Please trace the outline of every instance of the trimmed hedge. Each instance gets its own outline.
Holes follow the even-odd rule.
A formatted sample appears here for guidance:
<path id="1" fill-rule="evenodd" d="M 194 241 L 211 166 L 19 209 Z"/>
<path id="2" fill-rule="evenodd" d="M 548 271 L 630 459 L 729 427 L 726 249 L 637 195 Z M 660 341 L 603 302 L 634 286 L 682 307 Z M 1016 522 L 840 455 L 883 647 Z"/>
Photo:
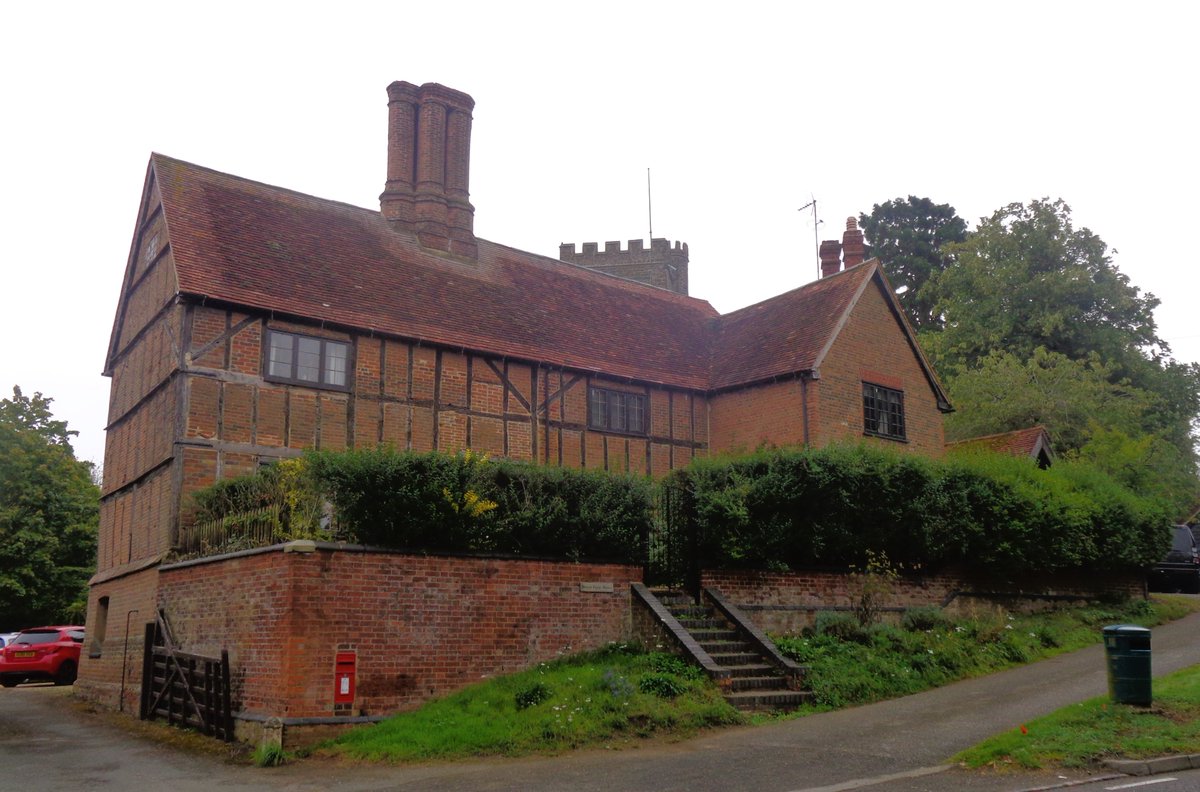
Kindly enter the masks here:
<path id="1" fill-rule="evenodd" d="M 912 569 L 956 562 L 1002 574 L 1086 568 L 1098 571 L 1141 569 L 1160 559 L 1169 545 L 1170 516 L 1164 505 L 1130 492 L 1099 471 L 1081 463 L 1060 462 L 1042 471 L 1029 461 L 999 454 L 963 455 L 940 461 L 863 446 L 833 446 L 822 449 L 772 450 L 737 459 L 696 460 L 688 469 L 674 472 L 664 483 L 692 505 L 700 565 L 777 569 L 865 564 L 868 551 L 884 552 L 891 562 Z"/>
<path id="2" fill-rule="evenodd" d="M 468 451 L 457 454 L 399 452 L 385 448 L 339 452 L 318 451 L 262 469 L 257 475 L 224 481 L 195 495 L 198 517 L 213 519 L 234 512 L 282 502 L 281 519 L 289 536 L 311 535 L 322 539 L 320 503 L 329 502 L 336 517 L 336 529 L 340 538 L 377 547 L 438 552 L 479 552 L 642 563 L 651 522 L 652 484 L 646 479 L 507 461 L 494 461 Z"/>
<path id="3" fill-rule="evenodd" d="M 865 566 L 871 553 L 884 553 L 890 563 L 912 570 L 957 563 L 1002 575 L 1086 568 L 1097 572 L 1142 569 L 1159 560 L 1169 547 L 1171 519 L 1165 504 L 1132 493 L 1092 466 L 1062 460 L 1045 472 L 1023 458 L 983 453 L 935 460 L 862 446 L 833 446 L 822 449 L 773 450 L 735 459 L 700 459 L 656 485 L 644 478 L 488 459 L 474 454 L 400 453 L 386 448 L 341 452 L 316 452 L 266 468 L 254 476 L 224 481 L 194 496 L 199 519 L 214 519 L 265 506 L 279 506 L 280 536 L 327 538 L 334 527 L 339 537 L 373 546 L 433 552 L 476 552 L 644 563 L 658 486 L 667 489 L 672 503 L 672 559 L 694 548 L 698 566 L 772 569 Z M 330 527 L 328 502 L 337 521 Z"/>

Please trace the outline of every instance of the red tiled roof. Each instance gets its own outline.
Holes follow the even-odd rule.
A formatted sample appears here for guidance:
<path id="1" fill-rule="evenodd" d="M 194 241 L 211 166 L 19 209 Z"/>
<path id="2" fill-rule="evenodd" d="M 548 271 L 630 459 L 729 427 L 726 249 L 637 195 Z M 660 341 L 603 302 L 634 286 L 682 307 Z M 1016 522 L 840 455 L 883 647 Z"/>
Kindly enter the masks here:
<path id="1" fill-rule="evenodd" d="M 597 273 L 582 268 L 480 240 L 478 262 L 464 262 L 421 249 L 414 236 L 390 224 L 379 213 L 252 182 L 154 154 L 152 164 L 160 190 L 181 293 L 423 341 L 644 380 L 702 389 L 707 387 L 706 327 L 718 314 L 707 302 Z"/>
<path id="2" fill-rule="evenodd" d="M 181 293 L 292 317 L 311 318 L 340 326 L 643 381 L 699 390 L 716 389 L 814 369 L 877 265 L 864 264 L 722 317 L 704 301 L 480 240 L 478 260 L 467 262 L 421 248 L 412 234 L 388 222 L 379 213 L 246 180 L 154 154 L 150 166 L 160 192 Z M 930 371 L 932 388 L 943 397 Z"/>
<path id="3" fill-rule="evenodd" d="M 1035 457 L 1044 449 L 1049 457 L 1053 458 L 1047 430 L 1043 426 L 1039 425 L 1033 427 L 947 443 L 945 448 L 959 450 L 986 450 L 1023 457 Z"/>
<path id="4" fill-rule="evenodd" d="M 839 328 L 867 280 L 875 273 L 877 264 L 868 263 L 826 277 L 794 290 L 722 316 L 713 346 L 712 388 L 716 389 L 814 369 L 819 365 L 822 353 Z"/>

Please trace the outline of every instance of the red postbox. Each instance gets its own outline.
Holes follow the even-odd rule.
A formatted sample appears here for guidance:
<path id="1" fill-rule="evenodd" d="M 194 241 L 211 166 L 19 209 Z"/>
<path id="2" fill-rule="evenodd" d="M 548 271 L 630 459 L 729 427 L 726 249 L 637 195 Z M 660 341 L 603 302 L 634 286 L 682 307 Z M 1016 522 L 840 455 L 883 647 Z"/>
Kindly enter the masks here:
<path id="1" fill-rule="evenodd" d="M 355 696 L 356 652 L 337 652 L 335 663 L 335 680 L 334 703 L 353 703 Z"/>

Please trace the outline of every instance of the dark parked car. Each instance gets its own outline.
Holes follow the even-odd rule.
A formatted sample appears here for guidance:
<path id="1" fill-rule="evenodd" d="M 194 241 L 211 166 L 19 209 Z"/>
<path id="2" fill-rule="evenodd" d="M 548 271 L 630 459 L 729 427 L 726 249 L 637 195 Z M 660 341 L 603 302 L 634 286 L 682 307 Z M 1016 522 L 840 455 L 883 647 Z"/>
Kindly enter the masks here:
<path id="1" fill-rule="evenodd" d="M 49 680 L 58 685 L 72 685 L 76 678 L 84 633 L 83 626 L 52 626 L 23 630 L 6 646 L 0 650 L 0 686 L 13 687 L 26 680 Z"/>
<path id="2" fill-rule="evenodd" d="M 1200 593 L 1200 547 L 1191 529 L 1186 525 L 1175 525 L 1173 531 L 1172 546 L 1166 557 L 1152 568 L 1148 576 L 1148 583 L 1151 590 L 1155 591 Z"/>

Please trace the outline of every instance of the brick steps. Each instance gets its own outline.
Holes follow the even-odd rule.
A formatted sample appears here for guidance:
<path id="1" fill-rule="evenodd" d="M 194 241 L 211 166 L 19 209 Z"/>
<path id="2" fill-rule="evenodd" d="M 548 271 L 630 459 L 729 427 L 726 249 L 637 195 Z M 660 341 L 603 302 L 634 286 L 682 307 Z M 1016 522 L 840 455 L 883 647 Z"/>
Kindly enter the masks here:
<path id="1" fill-rule="evenodd" d="M 745 711 L 792 709 L 811 699 L 811 692 L 788 689 L 788 679 L 781 670 L 757 649 L 754 643 L 746 639 L 739 628 L 711 605 L 697 605 L 690 596 L 673 592 L 653 592 L 659 601 L 709 656 L 722 674 L 725 699 L 733 706 Z"/>
<path id="2" fill-rule="evenodd" d="M 738 667 L 761 662 L 762 658 L 759 654 L 751 652 L 731 653 L 714 653 L 706 649 L 714 661 L 723 668 Z"/>
<path id="3" fill-rule="evenodd" d="M 770 692 L 760 691 L 747 691 L 726 693 L 725 698 L 729 703 L 740 710 L 746 711 L 765 710 L 790 710 L 800 706 L 811 698 L 811 692 L 805 691 L 789 691 L 783 690 Z"/>

